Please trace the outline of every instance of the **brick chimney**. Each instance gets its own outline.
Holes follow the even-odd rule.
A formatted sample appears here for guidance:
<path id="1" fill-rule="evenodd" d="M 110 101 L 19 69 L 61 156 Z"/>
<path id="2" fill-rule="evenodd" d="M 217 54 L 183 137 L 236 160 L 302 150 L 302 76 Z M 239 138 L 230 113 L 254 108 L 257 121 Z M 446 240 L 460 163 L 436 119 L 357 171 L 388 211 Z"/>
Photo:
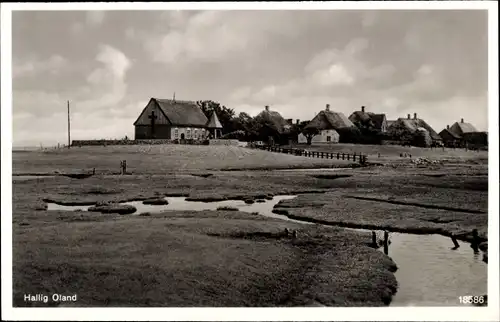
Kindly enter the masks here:
<path id="1" fill-rule="evenodd" d="M 407 119 L 411 119 L 411 115 L 409 114 L 407 114 Z"/>
<path id="2" fill-rule="evenodd" d="M 300 119 L 296 119 L 296 124 L 298 125 L 300 123 Z"/>
<path id="3" fill-rule="evenodd" d="M 330 104 L 326 104 L 326 109 L 324 110 L 329 111 L 330 111 Z"/>
<path id="4" fill-rule="evenodd" d="M 448 125 L 446 127 L 449 131 L 450 126 Z"/>
<path id="5" fill-rule="evenodd" d="M 464 123 L 464 119 L 462 117 L 461 119 L 461 123 Z"/>
<path id="6" fill-rule="evenodd" d="M 361 110 L 364 114 L 365 110 L 365 106 L 362 106 L 361 109 Z"/>
<path id="7" fill-rule="evenodd" d="M 417 113 L 414 113 L 414 119 L 417 119 Z"/>
<path id="8" fill-rule="evenodd" d="M 269 107 L 267 104 L 265 107 L 265 111 L 269 111 Z"/>

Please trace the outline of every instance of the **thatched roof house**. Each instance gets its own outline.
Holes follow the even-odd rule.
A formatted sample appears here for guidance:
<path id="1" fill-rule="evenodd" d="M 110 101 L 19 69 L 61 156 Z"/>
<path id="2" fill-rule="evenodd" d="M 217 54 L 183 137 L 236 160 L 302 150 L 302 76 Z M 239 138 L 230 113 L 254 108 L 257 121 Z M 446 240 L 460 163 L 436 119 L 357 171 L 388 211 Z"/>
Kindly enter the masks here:
<path id="1" fill-rule="evenodd" d="M 423 119 L 419 119 L 415 112 L 412 120 L 409 113 L 407 118 L 399 118 L 396 122 L 392 123 L 388 129 L 389 135 L 395 140 L 402 141 L 409 144 L 413 142 L 417 136 L 421 134 L 422 130 L 424 130 L 427 132 L 433 143 L 441 142 L 443 140 L 436 131 L 427 123 Z"/>
<path id="2" fill-rule="evenodd" d="M 330 106 L 331 105 L 327 104 L 325 110 L 320 111 L 305 127 L 304 130 L 311 128 L 317 128 L 321 132 L 335 130 L 331 132 L 336 135 L 337 133 L 339 138 L 339 142 L 355 142 L 360 133 L 358 128 L 341 112 L 335 112 L 330 110 Z M 326 136 L 327 138 L 330 134 Z"/>
<path id="3" fill-rule="evenodd" d="M 450 130 L 450 126 L 448 124 L 447 128 L 443 129 L 439 134 L 439 135 L 442 139 L 443 143 L 447 146 L 452 146 L 454 147 L 459 145 L 461 140 L 461 137 Z"/>
<path id="4" fill-rule="evenodd" d="M 382 132 L 386 132 L 387 128 L 387 120 L 385 114 L 377 114 L 370 112 L 365 112 L 365 106 L 362 106 L 360 111 L 355 111 L 349 116 L 349 120 L 359 128 L 366 128 Z"/>
<path id="5" fill-rule="evenodd" d="M 460 124 L 459 122 L 455 122 L 450 128 L 450 131 L 459 136 L 461 136 L 466 133 L 471 133 L 478 132 L 476 128 L 470 123 L 468 123 L 464 122 L 464 119 L 462 117 Z"/>
<path id="6" fill-rule="evenodd" d="M 320 111 L 308 124 L 305 128 L 315 127 L 321 130 L 332 129 L 337 130 L 352 128 L 356 127 L 343 113 L 339 112 L 334 112 L 330 110 L 330 106 L 331 105 L 327 104 L 325 110 Z"/>
<path id="7" fill-rule="evenodd" d="M 285 133 L 291 126 L 288 121 L 283 118 L 279 112 L 270 110 L 269 106 L 265 106 L 265 109 L 255 117 L 258 119 L 261 119 L 267 122 L 273 126 L 278 133 Z"/>

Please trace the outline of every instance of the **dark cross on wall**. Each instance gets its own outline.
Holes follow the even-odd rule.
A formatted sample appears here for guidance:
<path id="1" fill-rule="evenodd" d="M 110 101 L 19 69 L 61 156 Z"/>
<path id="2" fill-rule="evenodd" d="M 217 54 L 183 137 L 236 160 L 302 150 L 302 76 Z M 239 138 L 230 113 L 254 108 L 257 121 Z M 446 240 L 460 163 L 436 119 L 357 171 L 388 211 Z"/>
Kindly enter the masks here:
<path id="1" fill-rule="evenodd" d="M 157 116 L 156 116 L 154 111 L 152 111 L 150 116 L 149 117 L 151 120 L 151 134 L 153 138 L 155 135 L 155 121 L 157 118 Z"/>

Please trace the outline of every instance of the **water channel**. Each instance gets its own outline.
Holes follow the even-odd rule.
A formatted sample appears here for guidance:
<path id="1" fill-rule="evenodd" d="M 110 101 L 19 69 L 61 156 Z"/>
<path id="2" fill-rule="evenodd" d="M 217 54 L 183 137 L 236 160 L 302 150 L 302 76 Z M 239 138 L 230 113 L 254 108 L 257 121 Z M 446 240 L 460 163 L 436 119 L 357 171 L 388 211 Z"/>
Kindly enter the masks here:
<path id="1" fill-rule="evenodd" d="M 480 296 L 487 294 L 487 264 L 482 261 L 482 255 L 474 252 L 468 243 L 460 242 L 460 248 L 452 250 L 453 244 L 450 238 L 439 235 L 419 235 L 403 233 L 390 233 L 389 255 L 397 265 L 398 269 L 395 273 L 399 286 L 390 306 L 462 306 L 458 297 L 467 295 Z M 311 224 L 303 221 L 293 220 L 284 215 L 275 214 L 271 211 L 277 203 L 282 200 L 295 198 L 296 196 L 290 195 L 286 196 L 276 196 L 271 200 L 250 204 L 240 200 L 230 200 L 214 202 L 208 202 L 186 201 L 184 197 L 166 197 L 169 203 L 168 205 L 145 205 L 140 201 L 128 202 L 124 203 L 138 208 L 135 214 L 147 212 L 151 213 L 172 210 L 186 211 L 191 210 L 197 211 L 210 210 L 215 210 L 220 207 L 232 207 L 245 212 L 256 212 L 265 216 L 306 224 Z M 66 206 L 49 203 L 48 210 L 86 211 L 90 206 Z M 382 232 L 377 230 L 377 235 L 382 236 Z M 355 229 L 361 231 L 370 232 L 369 230 Z"/>

